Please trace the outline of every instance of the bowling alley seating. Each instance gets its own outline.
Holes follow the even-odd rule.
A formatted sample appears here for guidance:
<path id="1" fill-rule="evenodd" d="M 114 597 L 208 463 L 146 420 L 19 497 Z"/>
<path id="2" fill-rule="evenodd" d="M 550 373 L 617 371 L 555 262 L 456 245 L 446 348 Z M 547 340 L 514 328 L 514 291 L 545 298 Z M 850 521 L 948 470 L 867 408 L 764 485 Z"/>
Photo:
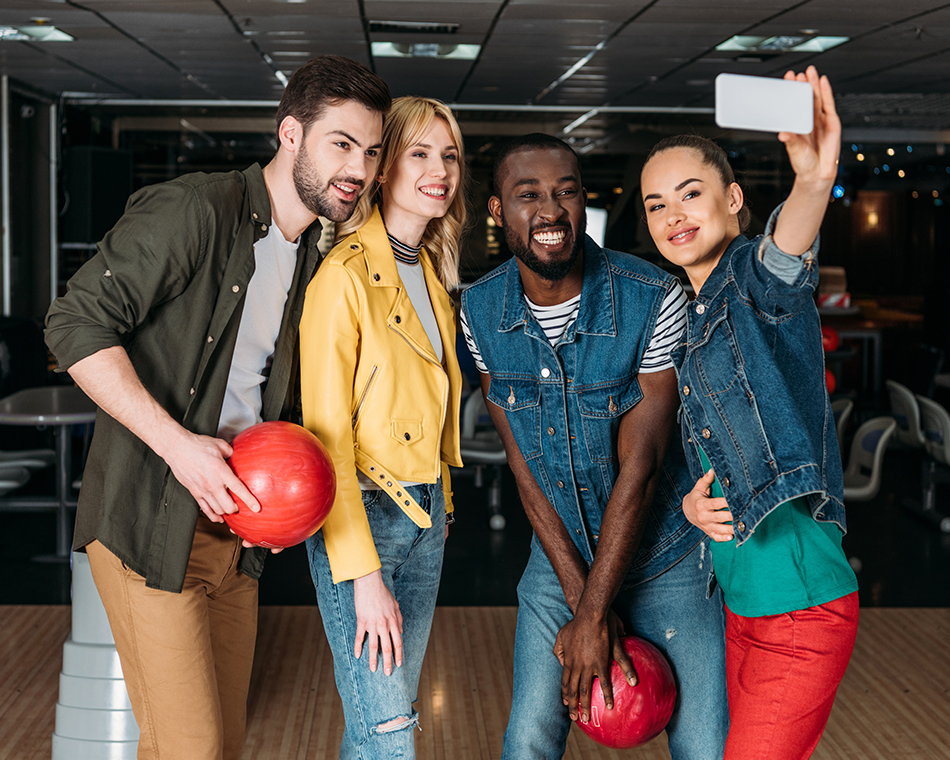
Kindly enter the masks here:
<path id="1" fill-rule="evenodd" d="M 0 466 L 0 497 L 23 486 L 29 480 L 30 474 L 29 470 L 25 467 L 11 466 Z"/>
<path id="2" fill-rule="evenodd" d="M 914 393 L 907 387 L 892 380 L 887 380 L 885 384 L 890 398 L 891 413 L 897 424 L 895 435 L 896 440 L 908 447 L 922 450 L 925 446 L 924 436 L 921 427 L 919 406 Z"/>
<path id="3" fill-rule="evenodd" d="M 916 399 L 919 404 L 924 443 L 928 458 L 924 465 L 922 479 L 922 496 L 920 502 L 905 502 L 904 506 L 944 533 L 950 533 L 950 516 L 936 509 L 937 484 L 950 482 L 950 415 L 942 405 L 919 394 Z"/>
<path id="4" fill-rule="evenodd" d="M 833 412 L 839 446 L 839 450 L 843 459 L 844 456 L 844 444 L 848 423 L 854 407 L 854 403 L 851 399 L 845 398 L 839 398 L 831 402 L 831 407 Z"/>
<path id="5" fill-rule="evenodd" d="M 488 495 L 489 523 L 492 530 L 503 530 L 507 522 L 501 510 L 501 498 L 502 478 L 507 459 L 501 439 L 492 425 L 482 393 L 476 389 L 468 396 L 463 410 L 460 443 L 462 461 L 466 467 L 473 465 L 475 472 L 475 487 L 484 486 L 484 469 L 489 467 L 491 474 Z"/>
<path id="6" fill-rule="evenodd" d="M 882 416 L 870 419 L 859 427 L 852 441 L 848 465 L 844 473 L 844 495 L 845 503 L 864 501 L 868 501 L 874 498 L 880 489 L 884 455 L 889 440 L 898 426 L 891 416 Z"/>

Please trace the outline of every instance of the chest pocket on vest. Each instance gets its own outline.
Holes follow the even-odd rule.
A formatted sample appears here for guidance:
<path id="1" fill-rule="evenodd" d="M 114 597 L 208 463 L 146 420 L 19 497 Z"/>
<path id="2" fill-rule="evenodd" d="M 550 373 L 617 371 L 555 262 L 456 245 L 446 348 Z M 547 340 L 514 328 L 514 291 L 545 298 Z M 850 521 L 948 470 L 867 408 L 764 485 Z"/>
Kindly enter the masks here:
<path id="1" fill-rule="evenodd" d="M 584 440 L 591 462 L 610 462 L 616 458 L 616 447 L 617 433 L 621 416 L 642 399 L 642 392 L 635 376 L 615 385 L 577 391 L 577 402 L 583 424 Z"/>
<path id="2" fill-rule="evenodd" d="M 728 301 L 709 319 L 697 340 L 689 346 L 696 375 L 694 381 L 699 380 L 703 394 L 708 396 L 737 391 L 743 386 L 742 378 L 744 374 L 744 359 L 739 349 L 731 323 L 728 317 Z"/>
<path id="3" fill-rule="evenodd" d="M 490 381 L 488 399 L 505 411 L 507 420 L 522 455 L 526 460 L 538 457 L 542 454 L 541 443 L 541 402 L 540 387 L 537 382 L 514 378 L 494 377 Z"/>

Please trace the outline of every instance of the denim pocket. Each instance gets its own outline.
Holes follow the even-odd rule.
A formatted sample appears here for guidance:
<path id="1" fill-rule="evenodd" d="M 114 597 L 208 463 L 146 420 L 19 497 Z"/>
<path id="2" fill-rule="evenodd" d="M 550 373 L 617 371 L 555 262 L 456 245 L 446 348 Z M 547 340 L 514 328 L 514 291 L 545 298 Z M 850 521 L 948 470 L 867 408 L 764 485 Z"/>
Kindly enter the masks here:
<path id="1" fill-rule="evenodd" d="M 384 492 L 378 489 L 368 489 L 361 492 L 364 509 L 368 511 L 376 507 L 377 507 Z"/>
<path id="2" fill-rule="evenodd" d="M 507 420 L 523 457 L 527 460 L 541 456 L 541 403 L 540 386 L 537 382 L 520 378 L 492 376 L 487 399 L 505 411 Z"/>
<path id="3" fill-rule="evenodd" d="M 575 389 L 577 402 L 583 424 L 585 442 L 591 461 L 601 463 L 614 461 L 616 457 L 616 449 L 615 445 L 620 418 L 641 400 L 643 393 L 634 375 L 633 376 L 619 383 L 593 388 L 588 387 Z"/>
<path id="4" fill-rule="evenodd" d="M 701 336 L 689 349 L 703 394 L 709 396 L 736 390 L 743 390 L 737 386 L 744 386 L 744 359 L 737 342 L 728 313 L 728 300 L 716 311 L 703 328 Z"/>

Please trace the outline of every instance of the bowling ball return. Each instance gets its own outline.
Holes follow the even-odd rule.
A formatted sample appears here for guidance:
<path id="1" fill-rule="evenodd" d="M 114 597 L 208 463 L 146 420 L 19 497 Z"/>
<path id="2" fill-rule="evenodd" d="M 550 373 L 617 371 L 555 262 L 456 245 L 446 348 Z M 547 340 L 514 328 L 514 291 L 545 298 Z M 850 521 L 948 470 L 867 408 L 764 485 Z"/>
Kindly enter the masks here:
<path id="1" fill-rule="evenodd" d="M 327 450 L 314 434 L 299 425 L 282 421 L 270 421 L 257 424 L 241 432 L 232 441 L 233 455 L 227 460 L 231 468 L 260 503 L 260 512 L 254 512 L 239 498 L 231 494 L 239 508 L 237 512 L 223 516 L 232 531 L 251 543 L 273 548 L 285 548 L 299 543 L 315 533 L 326 520 L 335 498 L 336 482 L 335 472 Z"/>
<path id="2" fill-rule="evenodd" d="M 612 710 L 606 709 L 599 679 L 593 679 L 590 720 L 586 723 L 578 719 L 577 726 L 594 741 L 611 748 L 626 749 L 639 746 L 653 739 L 663 731 L 672 716 L 677 694 L 673 672 L 665 656 L 652 643 L 634 636 L 621 637 L 622 645 L 634 664 L 638 677 L 637 686 L 630 686 L 617 662 L 613 662 L 611 668 L 614 703 Z"/>

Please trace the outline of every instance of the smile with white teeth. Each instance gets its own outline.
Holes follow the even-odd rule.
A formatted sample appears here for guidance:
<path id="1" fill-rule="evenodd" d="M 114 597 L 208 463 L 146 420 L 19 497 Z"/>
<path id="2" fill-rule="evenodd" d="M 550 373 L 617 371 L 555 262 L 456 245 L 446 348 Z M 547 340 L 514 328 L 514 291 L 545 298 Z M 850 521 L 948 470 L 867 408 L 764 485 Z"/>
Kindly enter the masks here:
<path id="1" fill-rule="evenodd" d="M 558 229 L 556 230 L 544 230 L 534 233 L 532 237 L 534 240 L 543 245 L 556 245 L 564 241 L 566 234 L 566 230 L 562 229 Z"/>
<path id="2" fill-rule="evenodd" d="M 440 198 L 445 197 L 447 190 L 445 187 L 423 187 L 419 189 L 422 193 L 432 197 Z"/>
<path id="3" fill-rule="evenodd" d="M 332 183 L 334 187 L 335 187 L 343 193 L 349 195 L 356 193 L 358 189 L 356 186 L 346 185 L 338 183 Z"/>
<path id="4" fill-rule="evenodd" d="M 670 237 L 669 240 L 675 240 L 680 239 L 686 236 L 695 231 L 695 228 L 691 229 L 685 230 Z"/>

